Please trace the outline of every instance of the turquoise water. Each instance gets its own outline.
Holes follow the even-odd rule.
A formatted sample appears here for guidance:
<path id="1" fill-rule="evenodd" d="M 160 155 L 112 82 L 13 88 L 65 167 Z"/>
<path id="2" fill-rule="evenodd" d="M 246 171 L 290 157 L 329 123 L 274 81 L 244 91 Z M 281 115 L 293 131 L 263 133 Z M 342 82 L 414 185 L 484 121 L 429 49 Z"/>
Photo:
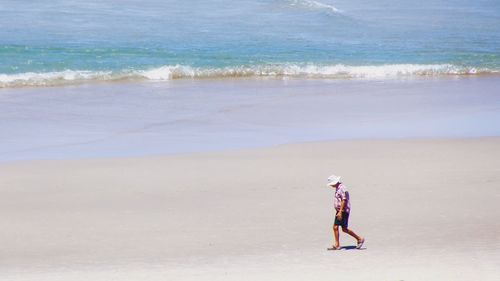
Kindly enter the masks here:
<path id="1" fill-rule="evenodd" d="M 260 76 L 334 78 L 379 78 L 407 76 L 471 75 L 500 72 L 500 2 L 493 0 L 466 1 L 462 0 L 423 1 L 393 0 L 372 1 L 362 0 L 268 0 L 240 1 L 218 0 L 206 1 L 136 0 L 62 1 L 46 0 L 34 1 L 0 0 L 0 87 L 8 87 L 66 84 L 104 80 L 164 80 L 180 78 Z"/>

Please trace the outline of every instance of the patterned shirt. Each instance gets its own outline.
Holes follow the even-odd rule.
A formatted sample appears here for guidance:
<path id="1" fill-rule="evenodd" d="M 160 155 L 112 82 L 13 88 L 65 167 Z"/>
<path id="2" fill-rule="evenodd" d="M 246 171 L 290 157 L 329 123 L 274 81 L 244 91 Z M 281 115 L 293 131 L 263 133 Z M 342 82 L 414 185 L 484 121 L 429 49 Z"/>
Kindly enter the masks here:
<path id="1" fill-rule="evenodd" d="M 344 212 L 349 213 L 351 207 L 349 197 L 349 192 L 347 191 L 347 187 L 341 183 L 340 183 L 338 187 L 336 189 L 334 201 L 334 206 L 337 211 L 339 211 L 341 207 L 342 200 L 346 200 L 346 203 L 344 207 Z"/>

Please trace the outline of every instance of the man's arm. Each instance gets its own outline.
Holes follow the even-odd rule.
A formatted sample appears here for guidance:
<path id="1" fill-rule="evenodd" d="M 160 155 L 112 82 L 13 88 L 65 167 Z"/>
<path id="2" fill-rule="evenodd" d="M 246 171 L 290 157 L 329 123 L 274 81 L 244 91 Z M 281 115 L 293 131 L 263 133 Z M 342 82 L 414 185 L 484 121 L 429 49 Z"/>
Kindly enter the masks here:
<path id="1" fill-rule="evenodd" d="M 341 202 L 340 210 L 339 210 L 337 214 L 337 218 L 340 220 L 342 219 L 342 215 L 344 211 L 346 202 L 346 199 L 343 199 Z"/>
<path id="2" fill-rule="evenodd" d="M 341 201 L 341 206 L 339 212 L 342 213 L 343 213 L 345 208 L 346 202 L 348 200 L 344 199 Z"/>
<path id="3" fill-rule="evenodd" d="M 342 197 L 340 210 L 339 213 L 343 213 L 345 209 L 345 207 L 349 199 L 349 192 L 348 192 L 344 190 L 343 191 L 341 194 Z"/>

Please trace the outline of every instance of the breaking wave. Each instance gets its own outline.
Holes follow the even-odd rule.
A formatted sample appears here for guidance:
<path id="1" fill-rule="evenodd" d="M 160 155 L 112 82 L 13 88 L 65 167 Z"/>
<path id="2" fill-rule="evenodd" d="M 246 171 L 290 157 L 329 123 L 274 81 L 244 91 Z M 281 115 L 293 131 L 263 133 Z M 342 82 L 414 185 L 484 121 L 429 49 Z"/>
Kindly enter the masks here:
<path id="1" fill-rule="evenodd" d="M 40 73 L 30 72 L 15 74 L 0 74 L 0 88 L 39 86 L 51 86 L 66 85 L 104 81 L 161 81 L 179 79 L 230 78 L 249 77 L 294 78 L 341 79 L 383 79 L 428 76 L 498 74 L 498 70 L 453 65 L 449 64 L 392 64 L 382 65 L 352 66 L 339 64 L 326 66 L 312 65 L 284 64 L 280 65 L 265 65 L 211 68 L 196 67 L 181 65 L 169 65 L 147 70 L 104 71 L 70 70 L 55 72 L 44 72 Z"/>
<path id="2" fill-rule="evenodd" d="M 292 6 L 301 7 L 313 10 L 322 10 L 335 13 L 342 13 L 342 10 L 339 9 L 332 5 L 323 3 L 318 1 L 310 0 L 288 0 L 288 1 Z"/>

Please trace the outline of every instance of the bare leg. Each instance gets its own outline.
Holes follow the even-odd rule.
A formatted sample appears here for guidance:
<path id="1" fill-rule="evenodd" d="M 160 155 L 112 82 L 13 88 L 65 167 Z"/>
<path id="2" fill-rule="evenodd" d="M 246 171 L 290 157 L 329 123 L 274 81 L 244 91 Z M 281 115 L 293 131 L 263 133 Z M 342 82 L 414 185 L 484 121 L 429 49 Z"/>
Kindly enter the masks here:
<path id="1" fill-rule="evenodd" d="M 342 228 L 342 231 L 350 235 L 355 238 L 358 242 L 362 240 L 363 238 L 359 236 L 351 230 L 347 228 Z"/>
<path id="2" fill-rule="evenodd" d="M 335 248 L 339 248 L 340 247 L 339 238 L 339 232 L 338 225 L 334 225 L 333 227 L 334 233 L 335 244 L 334 245 Z"/>

